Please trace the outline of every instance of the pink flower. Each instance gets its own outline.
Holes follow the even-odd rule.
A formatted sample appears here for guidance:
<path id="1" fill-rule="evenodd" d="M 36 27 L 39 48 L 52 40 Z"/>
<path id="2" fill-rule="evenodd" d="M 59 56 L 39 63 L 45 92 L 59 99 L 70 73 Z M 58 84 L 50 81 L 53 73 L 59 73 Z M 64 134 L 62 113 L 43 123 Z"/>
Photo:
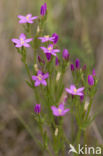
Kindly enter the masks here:
<path id="1" fill-rule="evenodd" d="M 45 52 L 43 53 L 48 53 L 55 56 L 57 55 L 55 54 L 61 51 L 58 49 L 53 49 L 53 44 L 50 44 L 47 49 L 46 47 L 41 47 L 41 49 Z"/>
<path id="2" fill-rule="evenodd" d="M 27 14 L 26 16 L 18 15 L 18 18 L 20 19 L 19 23 L 23 24 L 21 23 L 34 23 L 33 19 L 34 20 L 38 18 L 38 16 L 36 16 L 32 17 L 32 14 Z"/>
<path id="3" fill-rule="evenodd" d="M 40 39 L 42 43 L 45 42 L 52 41 L 53 42 L 54 41 L 54 37 L 49 37 L 49 35 L 47 35 L 43 37 L 38 37 L 38 39 Z"/>
<path id="4" fill-rule="evenodd" d="M 60 104 L 58 107 L 58 108 L 54 106 L 51 106 L 52 111 L 54 116 L 63 116 L 69 111 L 71 110 L 69 109 L 64 109 L 64 104 Z"/>
<path id="5" fill-rule="evenodd" d="M 32 76 L 32 80 L 36 81 L 35 82 L 35 86 L 39 86 L 41 84 L 45 86 L 47 85 L 47 83 L 45 79 L 46 79 L 50 76 L 49 75 L 48 73 L 44 74 L 43 75 L 42 71 L 39 70 L 36 77 L 35 75 Z"/>
<path id="6" fill-rule="evenodd" d="M 84 87 L 83 87 L 76 89 L 75 85 L 71 85 L 69 90 L 68 88 L 65 89 L 69 94 L 83 96 L 84 94 L 83 93 Z"/>
<path id="7" fill-rule="evenodd" d="M 13 41 L 15 45 L 16 43 L 15 47 L 19 48 L 23 46 L 26 47 L 31 47 L 29 46 L 31 45 L 27 44 L 33 40 L 32 38 L 26 39 L 26 36 L 22 33 L 19 37 L 19 39 L 14 39 L 16 38 L 12 39 L 12 43 Z"/>

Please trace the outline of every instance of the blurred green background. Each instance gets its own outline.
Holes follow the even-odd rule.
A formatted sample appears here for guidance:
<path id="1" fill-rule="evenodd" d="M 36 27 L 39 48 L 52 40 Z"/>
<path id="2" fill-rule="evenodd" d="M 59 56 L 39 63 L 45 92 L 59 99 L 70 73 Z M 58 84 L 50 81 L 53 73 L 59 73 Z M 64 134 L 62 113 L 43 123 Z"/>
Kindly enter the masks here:
<path id="1" fill-rule="evenodd" d="M 21 62 L 20 57 L 16 51 L 11 41 L 11 38 L 17 38 L 23 30 L 22 26 L 18 22 L 17 15 L 20 14 L 25 15 L 28 13 L 32 13 L 34 17 L 40 15 L 40 7 L 42 3 L 43 5 L 44 0 L 8 0 L 0 0 L 0 156 L 33 156 L 37 156 L 41 155 L 39 148 L 37 148 L 31 136 L 33 134 L 38 134 L 38 131 L 34 122 L 32 118 L 32 114 L 34 105 L 34 99 L 32 91 L 27 85 L 24 80 L 28 78 L 27 77 L 23 64 Z M 49 35 L 55 32 L 59 35 L 59 45 L 62 51 L 64 47 L 68 49 L 73 60 L 78 57 L 81 61 L 81 65 L 87 64 L 91 68 L 91 72 L 93 67 L 96 69 L 97 76 L 99 80 L 98 89 L 95 99 L 94 98 L 93 112 L 100 111 L 100 112 L 95 121 L 95 122 L 86 137 L 91 137 L 91 140 L 95 140 L 96 143 L 103 144 L 103 124 L 102 120 L 103 116 L 103 78 L 103 74 L 102 70 L 103 66 L 103 0 L 52 0 L 48 0 L 47 4 L 48 8 L 48 17 L 46 25 L 46 31 Z M 28 127 L 25 127 L 25 123 L 30 126 L 29 130 Z M 29 52 L 32 53 L 32 51 Z"/>

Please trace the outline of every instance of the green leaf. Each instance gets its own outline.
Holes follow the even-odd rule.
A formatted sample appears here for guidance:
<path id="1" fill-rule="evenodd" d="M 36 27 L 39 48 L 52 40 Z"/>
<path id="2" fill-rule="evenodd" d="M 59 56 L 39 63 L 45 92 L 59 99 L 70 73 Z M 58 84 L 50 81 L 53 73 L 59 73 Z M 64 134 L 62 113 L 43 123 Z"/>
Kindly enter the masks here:
<path id="1" fill-rule="evenodd" d="M 31 88 L 35 87 L 27 80 L 25 80 L 25 81 L 30 88 Z"/>

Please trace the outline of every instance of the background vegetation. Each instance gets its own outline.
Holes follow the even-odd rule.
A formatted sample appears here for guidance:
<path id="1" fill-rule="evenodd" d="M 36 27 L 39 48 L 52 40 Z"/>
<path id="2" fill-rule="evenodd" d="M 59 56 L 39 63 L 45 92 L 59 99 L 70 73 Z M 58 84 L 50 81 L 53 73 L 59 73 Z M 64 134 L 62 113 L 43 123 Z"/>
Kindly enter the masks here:
<path id="1" fill-rule="evenodd" d="M 22 14 L 25 15 L 30 12 L 35 16 L 40 14 L 40 7 L 43 1 L 29 0 L 8 0 L 0 0 L 0 156 L 26 156 L 41 155 L 39 148 L 37 148 L 35 143 L 32 138 L 31 135 L 38 131 L 34 122 L 32 118 L 32 114 L 35 102 L 33 96 L 32 91 L 26 84 L 24 80 L 28 78 L 21 62 L 20 57 L 16 51 L 11 41 L 11 38 L 15 38 L 17 36 L 23 31 L 22 26 L 19 25 L 17 17 L 18 14 Z M 94 66 L 99 80 L 98 91 L 94 100 L 94 104 L 92 113 L 100 111 L 95 121 L 92 125 L 87 131 L 87 137 L 86 137 L 88 144 L 92 145 L 94 143 L 103 145 L 103 124 L 102 120 L 103 116 L 103 70 L 103 10 L 103 0 L 52 0 L 47 2 L 48 8 L 48 19 L 45 27 L 46 33 L 51 34 L 55 32 L 59 34 L 59 43 L 62 51 L 64 47 L 68 49 L 74 60 L 78 57 L 81 61 L 82 64 L 87 64 L 91 69 L 91 71 Z M 69 131 L 70 125 L 67 121 L 66 120 L 64 126 L 67 134 L 69 135 Z M 29 50 L 28 54 L 31 62 L 32 56 L 32 51 Z M 69 71 L 66 76 L 67 81 L 69 76 L 70 80 L 71 79 Z M 25 124 L 25 123 L 31 127 L 30 130 Z"/>

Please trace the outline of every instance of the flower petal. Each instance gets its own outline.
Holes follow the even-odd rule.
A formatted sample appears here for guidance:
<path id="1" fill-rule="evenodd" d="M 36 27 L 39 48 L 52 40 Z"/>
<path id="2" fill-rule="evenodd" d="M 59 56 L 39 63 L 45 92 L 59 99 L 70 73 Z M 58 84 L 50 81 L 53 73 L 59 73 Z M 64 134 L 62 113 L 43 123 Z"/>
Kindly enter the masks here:
<path id="1" fill-rule="evenodd" d="M 49 76 L 49 74 L 47 73 L 43 75 L 43 79 L 47 79 Z"/>
<path id="2" fill-rule="evenodd" d="M 16 16 L 20 19 L 22 19 L 26 17 L 21 15 L 20 15 Z"/>
<path id="3" fill-rule="evenodd" d="M 48 83 L 44 80 L 41 81 L 42 85 L 46 86 L 47 84 Z"/>
<path id="4" fill-rule="evenodd" d="M 40 47 L 44 52 L 47 51 L 47 48 L 43 47 Z"/>
<path id="5" fill-rule="evenodd" d="M 30 45 L 26 43 L 24 43 L 23 46 L 28 47 L 30 47 Z"/>
<path id="6" fill-rule="evenodd" d="M 21 41 L 18 39 L 12 39 L 12 42 L 17 43 Z"/>
<path id="7" fill-rule="evenodd" d="M 63 115 L 64 115 L 69 111 L 71 110 L 69 109 L 65 109 L 62 114 Z"/>
<path id="8" fill-rule="evenodd" d="M 54 107 L 56 106 L 51 106 L 51 110 L 52 108 L 53 115 L 58 116 L 59 116 L 58 108 Z"/>
<path id="9" fill-rule="evenodd" d="M 25 16 L 27 17 L 32 17 L 32 14 L 30 13 Z"/>
<path id="10" fill-rule="evenodd" d="M 20 40 L 22 37 L 23 41 L 26 37 L 26 35 L 22 33 L 21 33 L 19 37 Z"/>
<path id="11" fill-rule="evenodd" d="M 84 89 L 84 87 L 80 87 L 82 88 L 77 89 L 77 92 L 82 92 Z"/>
<path id="12" fill-rule="evenodd" d="M 61 51 L 58 49 L 54 49 L 53 52 L 58 53 Z"/>
<path id="13" fill-rule="evenodd" d="M 17 44 L 15 47 L 19 48 L 23 46 L 21 44 Z"/>
<path id="14" fill-rule="evenodd" d="M 75 89 L 76 89 L 75 85 L 72 84 L 71 86 L 70 84 L 70 88 L 73 92 L 74 90 Z"/>
<path id="15" fill-rule="evenodd" d="M 35 23 L 31 20 L 28 20 L 27 23 L 32 23 L 30 24 Z"/>
<path id="16" fill-rule="evenodd" d="M 42 71 L 40 70 L 39 69 L 37 75 L 41 74 L 42 76 Z"/>
<path id="17" fill-rule="evenodd" d="M 61 103 L 58 108 L 62 110 L 63 112 L 64 108 L 64 105 L 65 104 Z"/>
<path id="18" fill-rule="evenodd" d="M 76 95 L 82 96 L 85 95 L 81 92 L 78 93 L 77 91 Z"/>
<path id="19" fill-rule="evenodd" d="M 27 23 L 28 22 L 24 19 L 22 19 L 18 22 L 21 24 L 23 23 Z"/>
<path id="20" fill-rule="evenodd" d="M 30 19 L 32 20 L 39 18 L 37 17 L 39 16 L 35 16 Z"/>
<path id="21" fill-rule="evenodd" d="M 38 80 L 37 76 L 33 75 L 32 78 L 32 80 Z"/>
<path id="22" fill-rule="evenodd" d="M 27 43 L 32 41 L 34 39 L 32 38 L 24 40 L 27 42 Z"/>
<path id="23" fill-rule="evenodd" d="M 70 94 L 74 94 L 75 93 L 71 90 L 67 88 L 64 89 Z"/>
<path id="24" fill-rule="evenodd" d="M 36 81 L 35 84 L 35 86 L 39 86 L 40 85 L 40 81 Z"/>

